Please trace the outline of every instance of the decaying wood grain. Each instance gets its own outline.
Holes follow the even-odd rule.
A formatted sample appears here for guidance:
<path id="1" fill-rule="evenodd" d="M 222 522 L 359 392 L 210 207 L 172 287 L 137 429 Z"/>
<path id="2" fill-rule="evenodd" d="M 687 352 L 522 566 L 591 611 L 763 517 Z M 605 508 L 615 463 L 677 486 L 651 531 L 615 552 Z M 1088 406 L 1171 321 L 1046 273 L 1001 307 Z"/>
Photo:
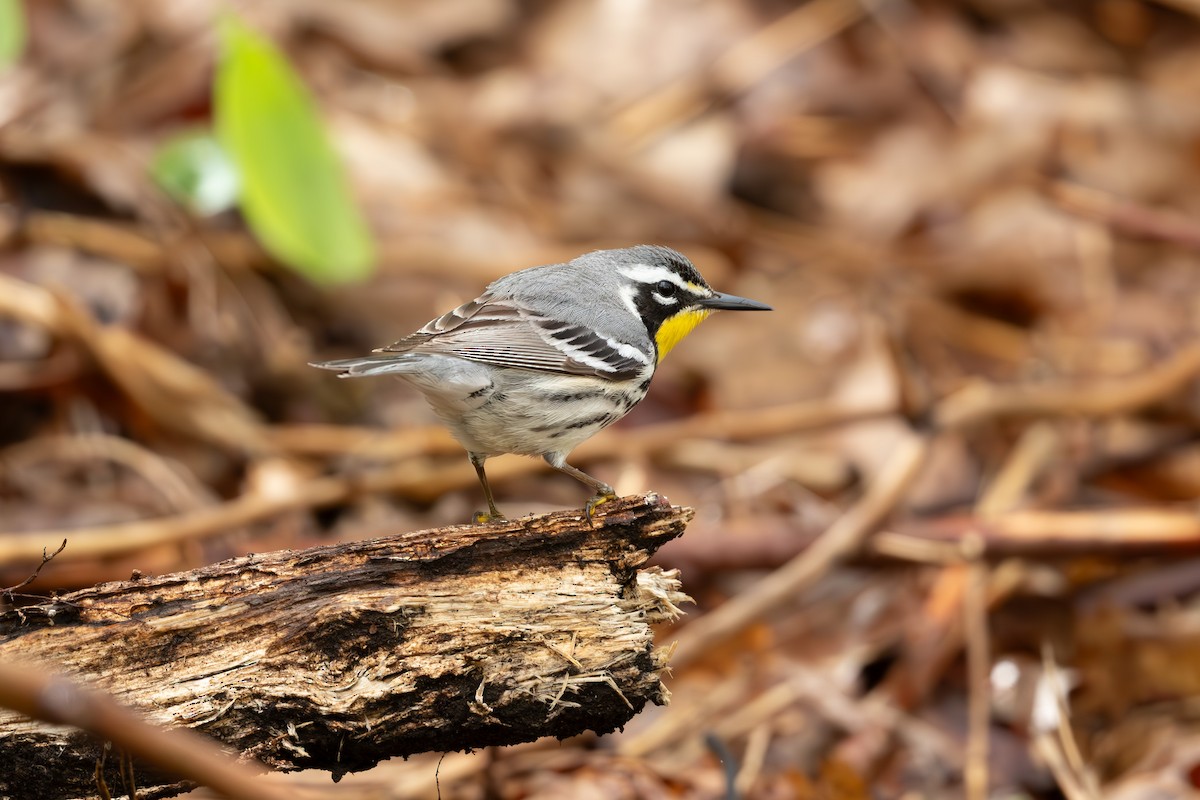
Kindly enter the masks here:
<path id="1" fill-rule="evenodd" d="M 102 688 L 156 722 L 199 730 L 277 770 L 320 768 L 337 774 L 365 769 L 387 758 L 421 752 L 457 750 L 619 728 L 648 702 L 663 704 L 669 696 L 660 679 L 667 655 L 654 645 L 650 623 L 674 616 L 683 597 L 674 574 L 639 568 L 662 543 L 680 534 L 693 513 L 652 494 L 619 500 L 599 508 L 593 527 L 573 511 L 483 526 L 456 526 L 343 545 L 247 556 L 189 572 L 100 585 L 42 605 L 0 613 L 0 660 L 37 661 Z M 33 723 L 0 711 L 0 796 L 51 798 L 95 794 L 92 775 L 100 745 L 79 731 Z"/>

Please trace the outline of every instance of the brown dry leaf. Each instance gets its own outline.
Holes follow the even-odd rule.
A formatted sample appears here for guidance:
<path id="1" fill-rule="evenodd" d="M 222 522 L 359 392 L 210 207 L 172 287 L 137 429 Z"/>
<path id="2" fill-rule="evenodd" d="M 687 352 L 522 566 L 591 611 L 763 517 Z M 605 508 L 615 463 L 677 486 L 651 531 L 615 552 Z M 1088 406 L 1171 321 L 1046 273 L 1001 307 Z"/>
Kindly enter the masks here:
<path id="1" fill-rule="evenodd" d="M 74 299 L 55 295 L 46 289 L 8 277 L 0 276 L 0 284 L 9 299 L 3 310 L 53 333 L 71 338 L 95 357 L 103 371 L 144 411 L 163 427 L 188 434 L 239 453 L 268 452 L 271 446 L 255 414 L 204 372 L 126 328 L 114 325 L 101 325 Z"/>

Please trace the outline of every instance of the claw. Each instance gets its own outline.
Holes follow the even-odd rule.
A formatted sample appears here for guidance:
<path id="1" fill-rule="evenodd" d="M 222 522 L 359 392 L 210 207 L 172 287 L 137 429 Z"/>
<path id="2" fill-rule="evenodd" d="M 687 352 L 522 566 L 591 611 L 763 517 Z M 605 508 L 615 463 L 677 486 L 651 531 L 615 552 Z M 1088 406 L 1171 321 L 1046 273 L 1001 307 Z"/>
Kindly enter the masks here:
<path id="1" fill-rule="evenodd" d="M 473 523 L 478 524 L 485 524 L 497 521 L 506 521 L 507 519 L 502 513 L 498 512 L 492 513 L 481 511 L 476 511 L 472 516 Z"/>
<path id="2" fill-rule="evenodd" d="M 585 506 L 584 510 L 585 516 L 589 524 L 593 524 L 593 513 L 595 508 L 618 497 L 615 493 L 599 493 L 589 499 Z"/>

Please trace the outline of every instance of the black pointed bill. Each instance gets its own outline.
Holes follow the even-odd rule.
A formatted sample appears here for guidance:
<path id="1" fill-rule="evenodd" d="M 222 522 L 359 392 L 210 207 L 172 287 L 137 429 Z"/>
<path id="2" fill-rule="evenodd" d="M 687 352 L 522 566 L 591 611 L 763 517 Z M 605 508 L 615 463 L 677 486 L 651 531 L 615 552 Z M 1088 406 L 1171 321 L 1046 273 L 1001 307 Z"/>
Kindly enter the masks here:
<path id="1" fill-rule="evenodd" d="M 770 306 L 757 301 L 725 293 L 715 292 L 713 296 L 702 300 L 698 303 L 701 307 L 714 310 L 767 311 L 774 310 Z"/>

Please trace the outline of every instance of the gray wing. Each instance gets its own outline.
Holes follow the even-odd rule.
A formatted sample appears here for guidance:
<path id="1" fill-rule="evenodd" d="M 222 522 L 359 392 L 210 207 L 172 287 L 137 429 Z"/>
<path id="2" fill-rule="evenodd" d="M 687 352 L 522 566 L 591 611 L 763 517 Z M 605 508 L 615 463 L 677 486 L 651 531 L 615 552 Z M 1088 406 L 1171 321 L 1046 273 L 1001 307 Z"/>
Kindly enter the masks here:
<path id="1" fill-rule="evenodd" d="M 375 351 L 381 353 L 440 353 L 493 365 L 564 374 L 587 375 L 617 380 L 634 379 L 652 364 L 652 357 L 631 345 L 615 341 L 583 327 L 546 318 L 521 307 L 510 298 L 499 298 L 487 293 L 432 321 L 416 332 L 393 344 Z"/>

